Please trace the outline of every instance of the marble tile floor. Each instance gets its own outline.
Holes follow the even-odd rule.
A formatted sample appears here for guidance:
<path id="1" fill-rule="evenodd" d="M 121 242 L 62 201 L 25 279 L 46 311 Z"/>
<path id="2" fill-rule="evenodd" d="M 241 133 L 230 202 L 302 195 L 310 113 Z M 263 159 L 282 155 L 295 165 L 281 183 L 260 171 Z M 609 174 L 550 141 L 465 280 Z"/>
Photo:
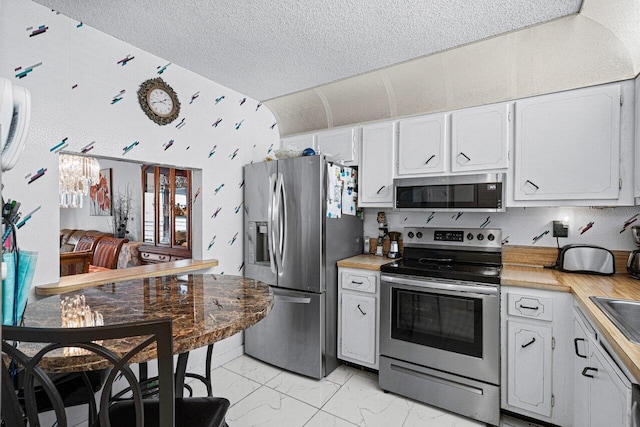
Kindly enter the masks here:
<path id="1" fill-rule="evenodd" d="M 384 393 L 378 386 L 377 374 L 343 365 L 320 381 L 291 373 L 243 355 L 232 360 L 213 370 L 214 395 L 227 397 L 231 402 L 231 407 L 227 415 L 227 422 L 230 427 L 274 426 L 283 427 L 344 427 L 367 426 L 404 427 L 459 427 L 484 426 L 485 424 L 390 393 Z M 86 405 L 67 408 L 68 425 L 75 427 L 88 427 Z M 525 421 L 502 417 L 500 427 L 542 427 Z M 206 388 L 200 381 L 189 379 L 188 383 L 196 396 L 206 396 Z M 42 414 L 41 425 L 55 425 L 55 418 L 52 412 Z"/>
<path id="2" fill-rule="evenodd" d="M 385 393 L 379 388 L 376 374 L 345 365 L 341 366 L 325 378 L 319 381 L 287 372 L 247 356 L 241 356 L 213 370 L 214 395 L 228 398 L 232 405 L 227 415 L 227 422 L 230 427 L 272 426 L 285 427 L 352 427 L 356 426 L 415 427 L 422 426 L 444 427 L 483 426 L 484 424 L 390 393 Z M 191 383 L 195 395 L 206 395 L 206 389 L 197 381 Z"/>

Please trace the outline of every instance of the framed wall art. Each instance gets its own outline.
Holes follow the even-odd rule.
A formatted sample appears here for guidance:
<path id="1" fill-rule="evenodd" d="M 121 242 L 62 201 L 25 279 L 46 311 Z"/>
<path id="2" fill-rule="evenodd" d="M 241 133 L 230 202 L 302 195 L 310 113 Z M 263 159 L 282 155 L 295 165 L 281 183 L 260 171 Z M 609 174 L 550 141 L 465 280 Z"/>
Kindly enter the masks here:
<path id="1" fill-rule="evenodd" d="M 112 169 L 101 169 L 98 182 L 91 186 L 89 191 L 90 199 L 90 216 L 112 216 L 112 205 L 111 201 L 112 197 Z"/>

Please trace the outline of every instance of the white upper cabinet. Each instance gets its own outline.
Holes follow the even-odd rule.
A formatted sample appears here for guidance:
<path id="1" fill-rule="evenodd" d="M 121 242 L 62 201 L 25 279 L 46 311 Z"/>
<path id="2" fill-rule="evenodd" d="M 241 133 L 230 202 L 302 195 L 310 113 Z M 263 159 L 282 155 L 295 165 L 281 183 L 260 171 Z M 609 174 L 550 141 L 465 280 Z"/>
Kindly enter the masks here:
<path id="1" fill-rule="evenodd" d="M 451 172 L 458 172 L 509 168 L 509 138 L 510 132 L 509 115 L 510 103 L 502 103 L 456 111 L 451 114 Z"/>
<path id="2" fill-rule="evenodd" d="M 316 135 L 316 151 L 327 156 L 331 160 L 346 165 L 358 165 L 358 159 L 357 145 L 358 127 L 353 127 L 321 132 Z"/>
<path id="3" fill-rule="evenodd" d="M 618 199 L 619 195 L 620 177 L 620 145 L 621 89 L 619 83 L 536 97 L 516 102 L 515 133 L 514 200 Z"/>
<path id="4" fill-rule="evenodd" d="M 393 147 L 395 147 L 395 122 L 383 122 L 362 126 L 362 139 L 359 183 L 358 206 L 363 207 L 393 207 Z"/>
<path id="5" fill-rule="evenodd" d="M 634 143 L 635 151 L 635 165 L 634 170 L 636 171 L 635 175 L 634 192 L 634 197 L 639 198 L 640 196 L 640 76 L 635 79 L 635 126 L 635 133 L 634 137 L 635 145 Z"/>
<path id="6" fill-rule="evenodd" d="M 306 148 L 315 148 L 315 134 L 305 134 L 303 135 L 299 135 L 288 137 L 282 139 L 281 144 L 282 148 L 288 148 L 290 147 L 298 151 L 302 151 Z"/>
<path id="7" fill-rule="evenodd" d="M 434 114 L 399 121 L 397 176 L 406 176 L 439 173 L 445 172 L 448 158 L 447 114 Z"/>

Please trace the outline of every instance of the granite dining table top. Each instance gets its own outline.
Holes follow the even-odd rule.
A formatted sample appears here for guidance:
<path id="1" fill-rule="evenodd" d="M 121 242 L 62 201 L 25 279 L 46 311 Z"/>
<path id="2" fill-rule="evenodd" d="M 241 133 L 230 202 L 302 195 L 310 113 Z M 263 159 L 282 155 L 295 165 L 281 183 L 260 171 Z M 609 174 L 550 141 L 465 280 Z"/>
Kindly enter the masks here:
<path id="1" fill-rule="evenodd" d="M 81 296 L 94 315 L 98 312 L 105 325 L 166 318 L 172 318 L 174 354 L 179 354 L 220 341 L 258 322 L 269 313 L 273 305 L 273 292 L 267 284 L 252 279 L 236 276 L 205 274 L 190 274 L 178 276 L 174 275 L 128 280 L 86 288 L 81 290 L 44 297 L 33 295 L 29 300 L 24 317 L 24 327 L 62 327 L 63 302 Z M 105 361 L 98 360 L 97 356 L 65 355 L 59 350 L 43 360 L 42 367 L 53 372 L 99 369 L 106 368 Z M 104 344 L 117 353 L 130 349 L 138 342 L 125 340 Z M 155 358 L 155 348 L 142 353 L 132 362 L 141 362 Z M 21 343 L 21 349 L 27 353 L 33 351 L 27 343 Z"/>

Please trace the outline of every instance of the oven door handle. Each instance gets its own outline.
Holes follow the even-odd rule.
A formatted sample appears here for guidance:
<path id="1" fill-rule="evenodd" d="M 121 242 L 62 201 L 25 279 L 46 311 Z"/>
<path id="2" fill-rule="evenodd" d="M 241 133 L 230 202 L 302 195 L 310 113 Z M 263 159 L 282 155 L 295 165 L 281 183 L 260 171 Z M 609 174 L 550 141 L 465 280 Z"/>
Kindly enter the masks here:
<path id="1" fill-rule="evenodd" d="M 486 295 L 498 295 L 498 287 L 495 285 L 465 284 L 453 283 L 449 283 L 442 281 L 433 282 L 429 280 L 419 280 L 397 277 L 386 275 L 381 275 L 381 282 L 387 282 L 392 284 L 407 285 L 423 288 L 438 290 L 464 292 Z"/>

